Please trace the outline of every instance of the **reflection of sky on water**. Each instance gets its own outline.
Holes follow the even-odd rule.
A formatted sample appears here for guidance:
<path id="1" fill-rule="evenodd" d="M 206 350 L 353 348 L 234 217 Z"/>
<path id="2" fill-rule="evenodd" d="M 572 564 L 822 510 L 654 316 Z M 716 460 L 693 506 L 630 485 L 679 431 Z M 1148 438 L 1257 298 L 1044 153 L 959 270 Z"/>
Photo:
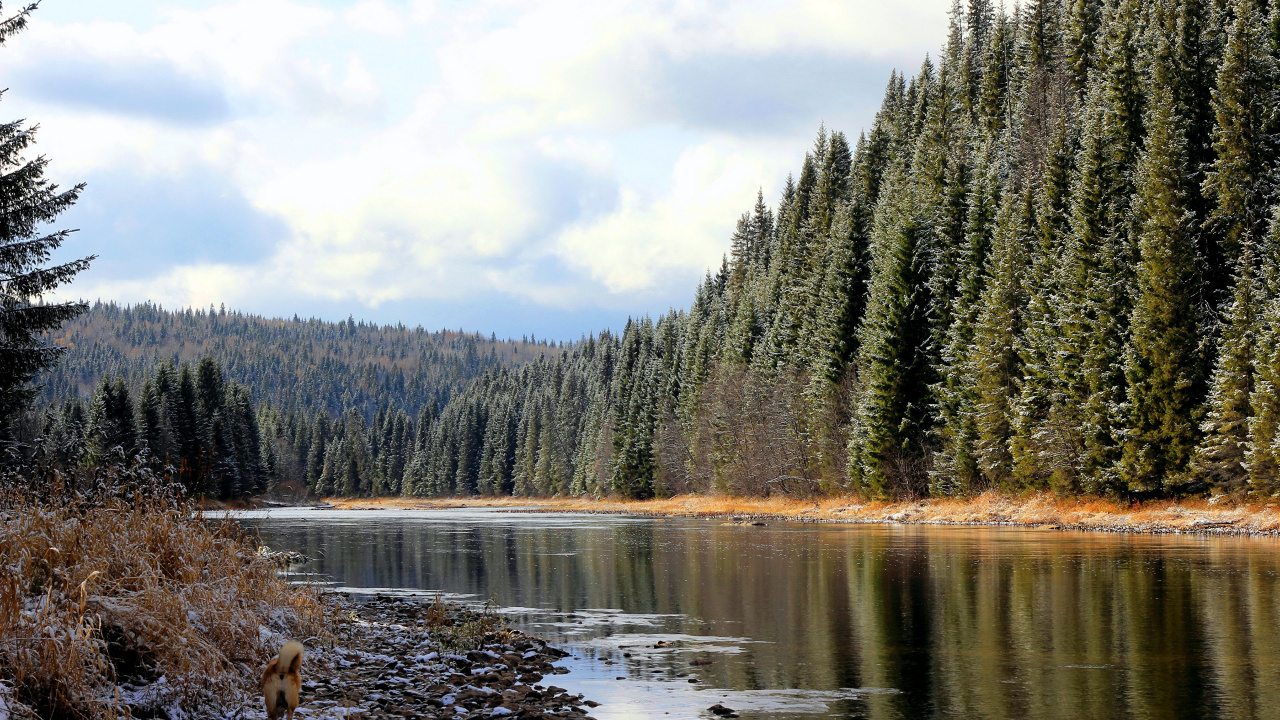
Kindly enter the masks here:
<path id="1" fill-rule="evenodd" d="M 422 511 L 324 511 L 291 509 L 238 515 L 259 528 L 266 543 L 319 558 L 302 569 L 349 589 L 433 597 L 437 589 L 459 602 L 493 603 L 509 622 L 561 644 L 574 653 L 564 661 L 573 672 L 544 680 L 604 703 L 592 713 L 596 718 L 693 717 L 717 702 L 758 718 L 1203 718 L 1280 718 L 1280 557 L 1275 540 L 1031 532 L 1007 529 L 773 523 L 760 528 L 709 521 L 457 509 Z"/>

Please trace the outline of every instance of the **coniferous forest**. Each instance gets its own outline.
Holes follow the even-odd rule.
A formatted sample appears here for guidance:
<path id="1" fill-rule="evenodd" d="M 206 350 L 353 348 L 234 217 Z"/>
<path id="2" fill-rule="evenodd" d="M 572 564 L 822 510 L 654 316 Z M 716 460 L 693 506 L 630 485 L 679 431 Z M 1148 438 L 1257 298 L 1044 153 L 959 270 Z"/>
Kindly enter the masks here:
<path id="1" fill-rule="evenodd" d="M 113 343 L 75 349 L 47 381 L 45 432 L 79 422 L 94 447 L 146 448 L 154 462 L 211 469 L 192 483 L 226 496 L 291 483 L 325 495 L 608 494 L 640 498 L 706 490 L 749 494 L 855 492 L 873 496 L 965 495 L 993 488 L 1154 498 L 1216 491 L 1268 495 L 1280 491 L 1280 124 L 1280 3 L 1252 0 L 1033 0 L 1007 12 L 984 0 L 954 5 L 946 47 L 911 72 L 892 74 L 873 125 L 855 138 L 824 126 L 778 198 L 747 201 L 723 264 L 698 285 L 691 305 L 565 346 L 490 342 L 458 334 L 411 342 L 389 330 L 344 323 L 285 322 L 314 360 L 261 350 L 279 342 L 272 320 L 101 306 L 80 323 L 113 323 Z M 208 346 L 200 338 L 223 322 L 253 326 Z M 148 331 L 181 326 L 199 330 L 185 339 L 157 341 Z M 187 410 L 165 410 L 182 404 L 189 383 L 198 397 Z"/>

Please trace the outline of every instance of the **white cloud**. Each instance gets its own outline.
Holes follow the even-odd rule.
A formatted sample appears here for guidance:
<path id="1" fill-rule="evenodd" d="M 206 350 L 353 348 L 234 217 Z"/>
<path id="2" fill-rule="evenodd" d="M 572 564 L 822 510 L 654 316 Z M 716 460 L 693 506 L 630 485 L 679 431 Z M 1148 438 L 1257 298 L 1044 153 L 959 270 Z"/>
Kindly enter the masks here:
<path id="1" fill-rule="evenodd" d="M 498 295 L 559 308 L 635 305 L 636 313 L 687 302 L 693 279 L 718 262 L 739 214 L 750 207 L 761 185 L 772 202 L 780 179 L 797 165 L 819 120 L 841 113 L 867 122 L 887 78 L 888 61 L 912 68 L 945 37 L 947 3 L 936 0 L 899 3 L 841 0 L 705 2 L 662 0 L 434 3 L 361 0 L 334 11 L 300 0 L 239 0 L 200 10 L 173 8 L 158 0 L 158 23 L 144 28 L 117 22 L 37 23 L 7 45 L 6 80 L 55 57 L 151 72 L 167 67 L 180 81 L 208 85 L 211 109 L 196 122 L 183 123 L 164 107 L 130 115 L 116 106 L 88 107 L 32 98 L 11 106 L 43 123 L 41 141 L 61 181 L 106 168 L 132 166 L 152 175 L 179 175 L 196 164 L 225 174 L 255 209 L 284 220 L 289 234 L 257 265 L 183 264 L 147 278 L 87 278 L 77 289 L 175 304 L 206 304 L 288 296 L 375 306 L 417 298 L 457 302 Z M 855 76 L 870 66 L 876 77 Z"/>
<path id="2" fill-rule="evenodd" d="M 665 285 L 673 271 L 682 281 L 693 271 L 717 265 L 726 248 L 726 241 L 740 213 L 749 208 L 761 181 L 775 174 L 765 157 L 725 142 L 713 142 L 686 149 L 673 168 L 669 194 L 648 203 L 632 191 L 625 193 L 619 211 L 592 222 L 574 225 L 559 236 L 556 251 L 563 259 L 586 270 L 612 292 L 632 292 L 648 290 Z"/>
<path id="3" fill-rule="evenodd" d="M 94 279 L 91 270 L 87 282 L 77 282 L 74 294 L 84 298 L 130 302 L 141 302 L 149 300 L 170 307 L 204 307 L 225 303 L 234 308 L 253 297 L 255 289 L 263 287 L 263 275 L 251 268 L 226 264 L 177 265 L 156 276 L 136 279 Z"/>
<path id="4" fill-rule="evenodd" d="M 383 0 L 362 0 L 343 14 L 346 26 L 352 30 L 390 37 L 400 37 L 405 33 L 407 20 L 401 12 L 391 7 Z M 415 15 L 410 15 L 416 19 Z"/>

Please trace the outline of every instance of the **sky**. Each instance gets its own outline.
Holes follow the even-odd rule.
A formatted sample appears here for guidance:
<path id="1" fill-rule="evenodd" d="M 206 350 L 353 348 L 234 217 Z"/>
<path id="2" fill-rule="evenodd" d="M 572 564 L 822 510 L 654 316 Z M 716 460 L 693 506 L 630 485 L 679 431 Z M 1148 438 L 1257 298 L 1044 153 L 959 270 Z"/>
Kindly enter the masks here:
<path id="1" fill-rule="evenodd" d="M 62 294 L 66 296 L 178 307 L 218 305 L 269 316 L 364 320 L 568 340 L 608 327 L 620 329 L 629 315 L 657 315 L 689 304 L 696 282 L 726 254 L 735 222 L 761 191 L 773 207 L 789 172 L 796 172 L 821 123 L 855 137 L 871 123 L 892 69 L 914 70 L 945 41 L 949 0 L 723 0 L 538 0 L 238 0 L 43 0 L 26 31 L 0 47 L 0 117 L 39 124 L 36 151 L 50 158 L 49 176 L 61 185 L 87 184 L 80 201 L 54 225 L 78 229 L 59 257 L 99 256 Z"/>

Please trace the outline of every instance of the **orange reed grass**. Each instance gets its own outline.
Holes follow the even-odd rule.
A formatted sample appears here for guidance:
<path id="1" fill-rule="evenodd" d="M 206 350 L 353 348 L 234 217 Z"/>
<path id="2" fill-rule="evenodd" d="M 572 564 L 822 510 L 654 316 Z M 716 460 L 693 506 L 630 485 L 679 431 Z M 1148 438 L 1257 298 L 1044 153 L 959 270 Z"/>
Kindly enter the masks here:
<path id="1" fill-rule="evenodd" d="M 11 499 L 0 508 L 0 704 L 7 703 L 16 717 L 33 712 L 41 717 L 115 718 L 130 715 L 126 705 L 192 709 L 227 706 L 250 690 L 262 663 L 278 649 L 281 635 L 300 637 L 318 634 L 324 625 L 325 609 L 314 592 L 289 586 L 277 578 L 273 563 L 258 556 L 249 537 L 230 520 L 209 521 L 181 506 L 108 500 L 95 507 L 73 509 Z"/>
<path id="2" fill-rule="evenodd" d="M 992 491 L 970 497 L 896 501 L 872 500 L 855 496 L 836 496 L 807 500 L 789 497 L 762 498 L 722 495 L 682 495 L 670 498 L 638 501 L 609 498 L 575 497 L 535 498 L 486 497 L 440 498 L 332 498 L 327 501 L 342 509 L 425 509 L 451 507 L 537 508 L 551 512 L 625 513 L 655 516 L 861 522 L 894 522 L 1016 525 L 1029 527 L 1054 526 L 1073 529 L 1142 532 L 1213 532 L 1256 534 L 1280 532 L 1280 502 L 1224 502 L 1215 504 L 1203 499 L 1165 500 L 1139 504 L 1101 497 L 1064 497 L 1045 492 L 1014 495 Z"/>

